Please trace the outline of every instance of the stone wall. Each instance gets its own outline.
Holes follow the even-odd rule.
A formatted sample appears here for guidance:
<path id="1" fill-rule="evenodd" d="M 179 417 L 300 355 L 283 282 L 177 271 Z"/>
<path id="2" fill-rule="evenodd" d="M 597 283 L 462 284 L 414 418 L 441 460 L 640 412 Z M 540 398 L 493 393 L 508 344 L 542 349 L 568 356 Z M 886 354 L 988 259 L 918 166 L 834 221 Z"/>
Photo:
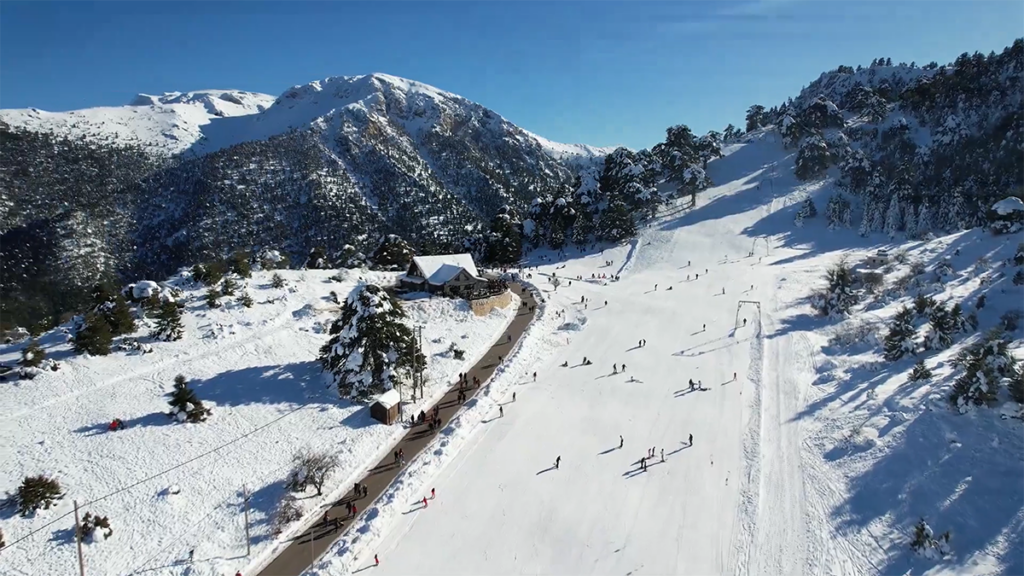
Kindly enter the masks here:
<path id="1" fill-rule="evenodd" d="M 511 304 L 512 298 L 510 291 L 505 291 L 504 293 L 484 299 L 470 301 L 473 313 L 478 316 L 484 316 L 488 314 L 495 308 L 505 308 Z"/>

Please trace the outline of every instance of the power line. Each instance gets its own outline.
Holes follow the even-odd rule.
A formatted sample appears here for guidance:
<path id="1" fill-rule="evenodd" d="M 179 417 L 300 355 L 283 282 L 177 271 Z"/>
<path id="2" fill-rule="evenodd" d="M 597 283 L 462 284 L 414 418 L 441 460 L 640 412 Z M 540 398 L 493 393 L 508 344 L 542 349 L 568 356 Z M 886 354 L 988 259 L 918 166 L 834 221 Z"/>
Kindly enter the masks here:
<path id="1" fill-rule="evenodd" d="M 157 473 L 107 494 L 82 504 L 83 508 L 131 489 L 206 457 L 258 432 L 301 410 L 311 407 L 309 405 L 303 405 L 246 433 L 196 456 Z M 0 554 L 13 548 L 19 543 L 46 529 L 67 517 L 73 515 L 73 511 L 64 514 L 19 538 L 7 544 L 4 548 L 0 549 Z"/>

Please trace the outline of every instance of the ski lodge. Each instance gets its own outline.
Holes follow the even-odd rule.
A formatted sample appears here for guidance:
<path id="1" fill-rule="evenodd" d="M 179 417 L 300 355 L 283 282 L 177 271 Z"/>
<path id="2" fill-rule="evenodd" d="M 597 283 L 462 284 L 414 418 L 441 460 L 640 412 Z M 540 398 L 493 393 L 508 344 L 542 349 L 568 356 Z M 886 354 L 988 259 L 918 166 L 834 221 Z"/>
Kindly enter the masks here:
<path id="1" fill-rule="evenodd" d="M 402 289 L 469 298 L 476 292 L 488 289 L 488 280 L 480 277 L 471 254 L 459 254 L 420 256 L 414 257 L 406 273 L 399 277 L 399 284 Z"/>
<path id="2" fill-rule="evenodd" d="M 380 395 L 374 403 L 370 407 L 370 414 L 372 418 L 387 425 L 391 425 L 398 421 L 400 414 L 400 407 L 401 401 L 399 392 L 394 388 Z"/>

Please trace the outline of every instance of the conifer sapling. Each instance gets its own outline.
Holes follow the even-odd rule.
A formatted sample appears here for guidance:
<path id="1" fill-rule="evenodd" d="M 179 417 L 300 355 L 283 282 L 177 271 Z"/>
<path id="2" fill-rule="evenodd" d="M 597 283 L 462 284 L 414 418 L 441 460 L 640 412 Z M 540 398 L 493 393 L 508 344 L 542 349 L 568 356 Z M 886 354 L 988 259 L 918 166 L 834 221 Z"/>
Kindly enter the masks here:
<path id="1" fill-rule="evenodd" d="M 46 357 L 46 353 L 35 338 L 31 338 L 28 342 L 26 346 L 22 351 L 22 357 L 19 363 L 20 366 L 25 367 L 38 367 Z"/>

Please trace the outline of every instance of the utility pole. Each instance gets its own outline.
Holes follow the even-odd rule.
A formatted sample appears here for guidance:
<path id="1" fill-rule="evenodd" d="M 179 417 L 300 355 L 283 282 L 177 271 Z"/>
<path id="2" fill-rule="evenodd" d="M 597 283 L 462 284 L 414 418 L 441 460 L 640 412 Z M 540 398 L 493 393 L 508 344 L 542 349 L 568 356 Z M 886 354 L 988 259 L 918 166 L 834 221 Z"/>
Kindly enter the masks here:
<path id="1" fill-rule="evenodd" d="M 250 496 L 245 485 L 243 485 L 243 507 L 245 526 L 245 535 L 247 551 L 246 556 L 251 555 L 251 541 L 250 534 L 249 511 L 249 502 Z"/>
<path id="2" fill-rule="evenodd" d="M 85 576 L 84 560 L 82 542 L 81 540 L 82 534 L 79 517 L 79 511 L 77 501 L 75 499 L 74 504 L 75 532 L 80 576 Z"/>
<path id="3" fill-rule="evenodd" d="M 419 381 L 421 398 L 425 397 L 424 382 L 423 374 L 424 368 L 423 363 L 420 363 L 419 368 L 420 372 L 419 377 Z M 418 334 L 418 338 L 419 352 L 417 358 L 422 352 L 422 326 L 417 326 Z"/>

